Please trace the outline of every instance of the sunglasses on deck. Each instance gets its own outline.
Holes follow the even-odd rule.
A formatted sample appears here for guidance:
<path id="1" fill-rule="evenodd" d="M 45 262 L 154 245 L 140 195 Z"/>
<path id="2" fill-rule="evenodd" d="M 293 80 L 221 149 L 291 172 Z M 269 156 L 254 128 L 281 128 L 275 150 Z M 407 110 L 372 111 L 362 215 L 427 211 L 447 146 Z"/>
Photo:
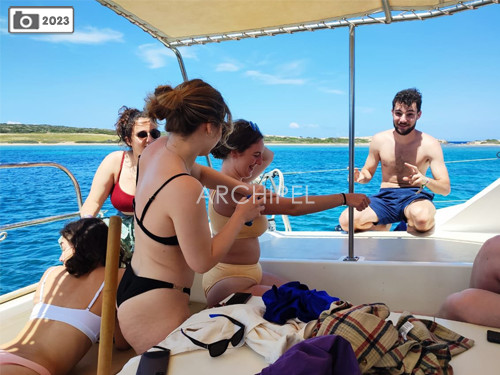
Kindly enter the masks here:
<path id="1" fill-rule="evenodd" d="M 157 129 L 153 129 L 149 132 L 148 132 L 144 130 L 137 133 L 136 134 L 137 137 L 141 139 L 143 139 L 148 137 L 148 133 L 154 139 L 160 138 L 159 137 L 161 136 L 161 132 Z"/>
<path id="2" fill-rule="evenodd" d="M 206 344 L 195 339 L 187 335 L 181 327 L 182 334 L 188 338 L 192 343 L 198 346 L 208 349 L 211 357 L 216 357 L 222 355 L 226 351 L 230 341 L 234 347 L 240 343 L 244 336 L 244 332 L 245 326 L 240 322 L 234 319 L 229 316 L 222 314 L 209 314 L 210 318 L 222 316 L 228 319 L 236 325 L 240 327 L 236 333 L 229 339 L 224 339 L 210 344 Z"/>

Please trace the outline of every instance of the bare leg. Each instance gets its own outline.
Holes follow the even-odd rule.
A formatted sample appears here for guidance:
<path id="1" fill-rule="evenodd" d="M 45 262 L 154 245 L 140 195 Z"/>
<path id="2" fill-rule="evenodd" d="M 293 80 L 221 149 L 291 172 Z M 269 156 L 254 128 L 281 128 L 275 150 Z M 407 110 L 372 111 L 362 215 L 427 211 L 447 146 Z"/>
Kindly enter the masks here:
<path id="1" fill-rule="evenodd" d="M 500 294 L 480 289 L 475 289 L 471 288 L 448 296 L 445 302 L 437 315 L 443 318 L 467 322 L 482 325 L 500 328 Z"/>
<path id="2" fill-rule="evenodd" d="M 4 375 L 36 375 L 40 374 L 38 372 L 20 365 L 8 364 L 2 364 L 1 367 L 1 374 Z"/>
<path id="3" fill-rule="evenodd" d="M 354 209 L 354 227 L 355 231 L 380 230 L 390 230 L 390 224 L 384 225 L 374 225 L 374 223 L 378 222 L 378 217 L 374 211 L 369 206 L 361 212 Z M 349 213 L 348 208 L 344 210 L 339 218 L 339 222 L 343 230 L 348 231 L 349 229 Z"/>
<path id="4" fill-rule="evenodd" d="M 421 232 L 426 232 L 434 227 L 434 218 L 436 210 L 434 206 L 431 201 L 427 200 L 418 200 L 411 203 L 405 208 L 404 213 L 407 219 L 408 223 L 408 232 L 414 231 Z"/>
<path id="5" fill-rule="evenodd" d="M 439 316 L 449 319 L 458 320 L 478 324 L 500 328 L 500 236 L 495 236 L 485 242 L 482 246 L 475 259 L 471 275 L 470 288 L 460 292 L 452 294 L 447 298 L 440 311 Z"/>
<path id="6" fill-rule="evenodd" d="M 485 289 L 495 293 L 500 294 L 500 234 L 488 240 L 483 244 L 474 261 L 470 283 L 471 288 Z"/>
<path id="7" fill-rule="evenodd" d="M 233 277 L 224 279 L 216 283 L 210 290 L 207 296 L 207 304 L 210 308 L 233 293 L 238 292 L 248 292 L 255 296 L 261 296 L 274 285 L 280 286 L 288 281 L 284 279 L 266 272 L 263 272 L 263 276 L 260 284 L 258 284 L 252 279 L 244 277 Z"/>

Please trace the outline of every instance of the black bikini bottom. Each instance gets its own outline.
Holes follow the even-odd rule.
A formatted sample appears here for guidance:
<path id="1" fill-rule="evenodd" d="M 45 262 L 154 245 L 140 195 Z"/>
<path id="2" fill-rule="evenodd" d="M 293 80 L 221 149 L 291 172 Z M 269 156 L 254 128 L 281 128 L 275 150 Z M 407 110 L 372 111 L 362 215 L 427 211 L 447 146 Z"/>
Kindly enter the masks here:
<path id="1" fill-rule="evenodd" d="M 171 283 L 159 280 L 137 276 L 135 274 L 130 264 L 128 264 L 117 290 L 117 306 L 119 306 L 128 299 L 151 290 L 160 288 L 177 289 L 189 295 L 190 295 L 190 288 L 185 288 L 178 287 Z"/>

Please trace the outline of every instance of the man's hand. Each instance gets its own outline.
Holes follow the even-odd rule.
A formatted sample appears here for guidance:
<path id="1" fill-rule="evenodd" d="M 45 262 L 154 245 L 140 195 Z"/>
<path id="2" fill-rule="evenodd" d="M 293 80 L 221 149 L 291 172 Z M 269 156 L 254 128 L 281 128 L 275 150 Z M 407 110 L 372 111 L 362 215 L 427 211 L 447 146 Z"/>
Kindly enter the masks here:
<path id="1" fill-rule="evenodd" d="M 370 179 L 367 179 L 363 173 L 359 169 L 355 167 L 354 170 L 354 175 L 353 175 L 355 184 L 356 183 L 360 183 L 364 184 L 368 182 L 369 182 Z"/>
<path id="2" fill-rule="evenodd" d="M 403 177 L 403 181 L 407 181 L 410 185 L 415 186 L 420 186 L 425 185 L 427 181 L 428 183 L 428 178 L 421 173 L 417 167 L 411 164 L 407 163 L 404 165 L 410 169 L 410 174 L 407 176 Z"/>

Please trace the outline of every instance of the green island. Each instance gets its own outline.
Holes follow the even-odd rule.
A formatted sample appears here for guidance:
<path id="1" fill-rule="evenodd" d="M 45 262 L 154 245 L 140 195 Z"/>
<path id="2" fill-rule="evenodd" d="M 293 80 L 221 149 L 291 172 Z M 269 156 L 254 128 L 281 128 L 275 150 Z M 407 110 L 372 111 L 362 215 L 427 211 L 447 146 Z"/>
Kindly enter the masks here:
<path id="1" fill-rule="evenodd" d="M 118 144 L 118 137 L 113 129 L 83 128 L 51 125 L 13 124 L 0 123 L 0 144 Z M 348 144 L 348 137 L 330 137 L 326 138 L 308 137 L 301 137 L 266 135 L 266 143 L 273 144 Z M 500 144 L 500 140 L 496 139 L 487 139 L 487 140 L 468 142 L 470 144 L 488 144 L 496 145 Z M 355 139 L 355 144 L 369 144 L 371 137 L 360 137 Z M 446 145 L 446 141 L 440 141 Z"/>

